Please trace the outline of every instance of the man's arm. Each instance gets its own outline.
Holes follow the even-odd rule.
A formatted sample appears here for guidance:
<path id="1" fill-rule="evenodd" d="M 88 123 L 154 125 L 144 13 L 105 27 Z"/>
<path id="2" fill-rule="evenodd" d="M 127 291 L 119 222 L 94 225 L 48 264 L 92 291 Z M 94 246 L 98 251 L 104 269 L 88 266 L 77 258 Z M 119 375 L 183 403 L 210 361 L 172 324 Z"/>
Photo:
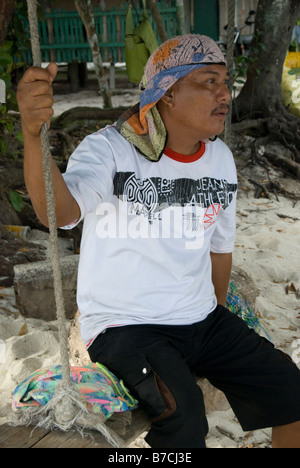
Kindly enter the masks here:
<path id="1" fill-rule="evenodd" d="M 225 306 L 230 279 L 232 264 L 232 253 L 219 254 L 211 252 L 212 272 L 212 281 L 214 285 L 215 289 L 215 293 L 217 298 L 218 304 Z"/>
<path id="2" fill-rule="evenodd" d="M 53 97 L 52 84 L 57 72 L 57 66 L 52 63 L 45 69 L 34 67 L 27 70 L 19 84 L 17 94 L 19 108 L 21 117 L 24 146 L 24 176 L 26 185 L 32 204 L 39 219 L 46 226 L 48 225 L 46 199 L 44 182 L 40 130 L 43 123 L 46 122 L 50 125 L 50 120 L 53 114 L 52 106 L 53 104 Z M 77 203 L 71 194 L 58 168 L 51 157 L 52 174 L 56 207 L 57 226 L 60 227 L 70 224 L 80 216 L 80 210 Z"/>

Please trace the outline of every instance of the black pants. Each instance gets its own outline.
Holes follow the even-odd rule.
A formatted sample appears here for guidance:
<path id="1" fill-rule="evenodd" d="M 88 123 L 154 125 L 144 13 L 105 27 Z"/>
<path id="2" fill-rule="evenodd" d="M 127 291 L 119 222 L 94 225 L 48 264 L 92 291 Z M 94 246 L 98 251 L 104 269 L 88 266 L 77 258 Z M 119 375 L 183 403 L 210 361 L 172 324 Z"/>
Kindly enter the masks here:
<path id="1" fill-rule="evenodd" d="M 286 424 L 300 420 L 300 372 L 296 365 L 284 354 L 249 328 L 244 322 L 222 306 L 218 306 L 214 312 L 204 321 L 191 325 L 182 326 L 138 325 L 113 328 L 98 336 L 89 349 L 91 360 L 105 365 L 121 379 L 146 410 L 152 422 L 151 430 L 145 439 L 152 448 L 205 448 L 205 439 L 208 429 L 202 392 L 196 382 L 196 376 L 205 377 L 216 387 L 224 392 L 243 429 L 247 431 Z"/>

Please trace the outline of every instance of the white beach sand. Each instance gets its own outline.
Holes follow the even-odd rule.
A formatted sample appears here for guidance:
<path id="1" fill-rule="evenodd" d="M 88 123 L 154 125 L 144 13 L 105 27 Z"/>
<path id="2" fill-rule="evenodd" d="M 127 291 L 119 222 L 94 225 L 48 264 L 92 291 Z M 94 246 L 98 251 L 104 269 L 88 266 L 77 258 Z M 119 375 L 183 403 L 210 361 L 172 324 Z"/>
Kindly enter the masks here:
<path id="1" fill-rule="evenodd" d="M 288 198 L 272 195 L 270 199 L 260 198 L 256 200 L 252 189 L 245 190 L 239 189 L 237 210 L 237 232 L 236 247 L 233 257 L 234 265 L 246 271 L 254 282 L 259 292 L 255 305 L 255 311 L 275 345 L 291 356 L 300 368 L 300 270 L 299 266 L 300 254 L 300 200 L 295 204 Z M 60 363 L 58 336 L 56 322 L 45 322 L 40 320 L 24 319 L 15 307 L 14 288 L 0 289 L 0 387 L 1 391 L 0 408 L 0 425 L 8 421 L 10 417 L 11 394 L 17 385 L 26 377 L 39 368 Z M 237 447 L 270 447 L 270 429 L 256 431 L 250 434 L 245 434 L 240 427 L 232 411 L 228 409 L 224 411 L 213 411 L 208 414 L 210 430 L 207 440 L 208 447 L 216 448 Z M 74 99 L 68 97 L 69 102 L 67 106 L 62 96 L 58 96 L 55 107 L 56 115 L 74 104 Z M 86 93 L 81 104 L 76 95 L 76 105 L 91 105 Z M 146 446 L 140 437 L 133 446 L 140 447 Z M 129 95 L 127 102 L 121 105 L 130 105 L 136 101 Z M 290 285 L 290 291 L 286 293 L 286 287 Z"/>

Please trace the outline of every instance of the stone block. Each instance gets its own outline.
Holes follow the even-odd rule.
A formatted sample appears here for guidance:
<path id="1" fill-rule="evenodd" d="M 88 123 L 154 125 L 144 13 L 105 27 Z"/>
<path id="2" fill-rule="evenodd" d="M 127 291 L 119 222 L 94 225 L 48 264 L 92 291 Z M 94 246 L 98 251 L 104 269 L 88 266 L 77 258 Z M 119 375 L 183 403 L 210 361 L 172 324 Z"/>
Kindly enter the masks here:
<path id="1" fill-rule="evenodd" d="M 202 391 L 204 399 L 206 411 L 207 414 L 213 411 L 225 411 L 230 408 L 228 401 L 223 392 L 216 388 L 206 379 L 202 379 L 198 384 Z"/>
<path id="2" fill-rule="evenodd" d="M 51 261 L 41 261 L 28 264 L 16 265 L 14 268 L 14 286 L 16 298 L 16 304 L 21 313 L 25 317 L 42 319 L 48 321 L 56 320 L 56 307 L 54 291 L 52 265 Z M 61 258 L 61 269 L 63 289 L 65 303 L 66 319 L 74 318 L 77 308 L 76 300 L 77 278 L 79 255 L 72 255 Z"/>

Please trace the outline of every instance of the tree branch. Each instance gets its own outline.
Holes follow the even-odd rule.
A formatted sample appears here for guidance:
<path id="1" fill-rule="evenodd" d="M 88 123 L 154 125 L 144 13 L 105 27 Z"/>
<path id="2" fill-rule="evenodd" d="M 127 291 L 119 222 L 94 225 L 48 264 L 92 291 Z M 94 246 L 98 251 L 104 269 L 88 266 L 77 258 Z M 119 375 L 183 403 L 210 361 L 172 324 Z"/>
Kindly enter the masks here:
<path id="1" fill-rule="evenodd" d="M 5 40 L 6 35 L 8 26 L 13 14 L 15 1 L 13 0 L 1 0 L 0 5 L 0 47 L 2 46 Z"/>

